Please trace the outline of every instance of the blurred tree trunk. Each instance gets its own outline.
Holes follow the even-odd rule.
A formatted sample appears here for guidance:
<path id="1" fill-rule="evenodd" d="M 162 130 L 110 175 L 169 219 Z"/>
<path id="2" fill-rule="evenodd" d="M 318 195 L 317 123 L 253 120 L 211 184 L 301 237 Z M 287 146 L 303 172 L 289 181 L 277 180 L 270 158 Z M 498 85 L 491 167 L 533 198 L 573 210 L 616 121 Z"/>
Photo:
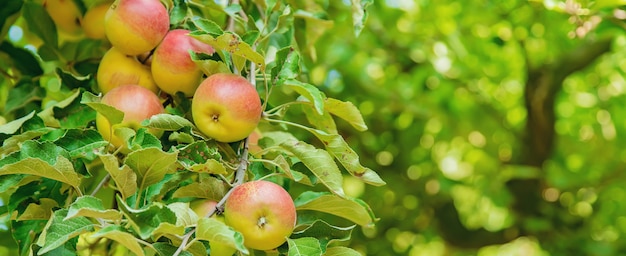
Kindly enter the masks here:
<path id="1" fill-rule="evenodd" d="M 555 100 L 562 87 L 564 81 L 569 75 L 590 65 L 596 58 L 609 51 L 612 38 L 589 41 L 575 49 L 562 55 L 556 62 L 543 64 L 536 68 L 528 67 L 524 96 L 527 114 L 526 130 L 521 144 L 522 150 L 516 164 L 531 166 L 541 169 L 546 160 L 550 158 L 554 147 L 556 135 L 555 126 L 556 121 L 555 110 Z M 522 221 L 527 217 L 552 218 L 551 216 L 542 216 L 541 207 L 547 205 L 541 194 L 546 184 L 542 176 L 534 179 L 513 179 L 508 182 L 507 186 L 514 198 L 514 209 L 520 218 L 513 232 L 500 231 L 492 232 L 483 229 L 469 230 L 459 221 L 459 216 L 453 202 L 449 201 L 438 205 L 435 209 L 442 235 L 448 243 L 458 247 L 467 248 L 478 248 L 489 245 L 506 243 L 519 236 L 531 234 L 533 232 L 525 230 Z M 559 207 L 557 203 L 551 207 Z M 554 223 L 561 223 L 559 220 Z"/>
<path id="2" fill-rule="evenodd" d="M 527 62 L 528 68 L 524 96 L 527 114 L 526 128 L 522 143 L 522 150 L 519 160 L 519 164 L 542 168 L 546 160 L 550 158 L 554 148 L 556 134 L 555 127 L 556 120 L 555 111 L 555 100 L 562 87 L 563 83 L 568 76 L 592 64 L 595 59 L 610 50 L 612 37 L 599 40 L 594 40 L 584 43 L 578 47 L 564 54 L 556 61 L 552 63 L 547 63 L 534 68 Z M 544 187 L 544 179 L 540 177 L 533 179 L 515 179 L 508 182 L 508 186 L 515 199 L 514 208 L 518 214 L 537 216 L 541 215 L 542 193 Z"/>

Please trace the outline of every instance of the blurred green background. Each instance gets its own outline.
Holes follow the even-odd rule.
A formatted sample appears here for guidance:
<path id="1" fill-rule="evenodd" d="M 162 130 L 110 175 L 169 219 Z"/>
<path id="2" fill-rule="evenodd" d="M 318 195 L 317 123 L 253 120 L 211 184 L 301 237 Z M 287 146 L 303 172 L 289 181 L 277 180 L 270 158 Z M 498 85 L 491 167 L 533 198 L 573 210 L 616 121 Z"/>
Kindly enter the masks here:
<path id="1" fill-rule="evenodd" d="M 310 65 L 309 74 L 314 85 L 321 85 L 329 96 L 352 101 L 363 113 L 369 128 L 368 132 L 358 133 L 342 122 L 341 133 L 362 157 L 362 162 L 378 172 L 389 185 L 382 187 L 364 186 L 348 178 L 347 190 L 368 202 L 380 220 L 374 228 L 356 229 L 351 246 L 367 255 L 626 255 L 626 148 L 626 104 L 625 11 L 619 7 L 625 1 L 571 1 L 473 0 L 463 1 L 441 0 L 378 0 L 368 8 L 369 18 L 361 35 L 354 37 L 348 1 L 331 3 L 329 14 L 335 21 L 334 27 L 316 45 L 317 62 Z"/>

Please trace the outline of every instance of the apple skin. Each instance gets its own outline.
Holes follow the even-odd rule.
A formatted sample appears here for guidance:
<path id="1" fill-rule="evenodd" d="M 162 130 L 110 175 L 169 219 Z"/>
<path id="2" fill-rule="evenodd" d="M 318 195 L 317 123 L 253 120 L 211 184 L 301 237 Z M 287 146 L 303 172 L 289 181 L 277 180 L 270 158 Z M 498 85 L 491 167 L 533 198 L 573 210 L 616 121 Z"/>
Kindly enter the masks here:
<path id="1" fill-rule="evenodd" d="M 105 15 L 110 7 L 111 3 L 107 2 L 95 6 L 89 9 L 85 14 L 83 18 L 82 27 L 85 34 L 88 38 L 97 39 L 105 39 L 106 37 L 104 26 Z"/>
<path id="2" fill-rule="evenodd" d="M 158 0 L 116 0 L 110 7 L 105 16 L 105 28 L 106 36 L 113 46 L 117 47 L 121 51 L 129 55 L 138 55 L 142 53 L 150 51 L 156 47 L 163 38 L 169 29 L 169 18 L 167 10 L 163 4 Z"/>
<path id="3" fill-rule="evenodd" d="M 78 7 L 73 0 L 44 0 L 43 5 L 46 10 L 57 27 L 59 31 L 65 32 L 69 34 L 75 34 L 80 33 L 82 19 L 82 15 Z"/>
<path id="4" fill-rule="evenodd" d="M 225 223 L 241 233 L 244 238 L 244 246 L 258 250 L 271 250 L 283 244 L 293 231 L 296 223 L 296 210 L 292 199 L 288 192 L 280 186 L 272 182 L 261 180 L 257 180 L 244 183 L 234 188 L 226 201 L 224 214 L 225 218 Z"/>
<path id="5" fill-rule="evenodd" d="M 115 127 L 127 127 L 136 130 L 141 127 L 141 122 L 157 114 L 164 113 L 164 109 L 158 97 L 151 91 L 143 87 L 136 85 L 123 85 L 113 89 L 103 96 L 101 102 L 114 107 L 124 113 L 124 117 L 122 122 L 112 126 L 106 117 L 98 113 L 96 117 L 96 127 L 98 131 L 103 137 L 117 148 L 121 147 L 125 144 L 121 138 L 113 134 Z M 160 136 L 161 131 L 149 129 L 148 131 L 155 136 Z"/>
<path id="6" fill-rule="evenodd" d="M 152 57 L 153 58 L 151 68 L 154 79 L 158 86 L 165 92 L 172 95 L 179 91 L 183 92 L 187 97 L 191 97 L 200 83 L 203 74 L 199 67 L 192 60 L 189 51 L 200 52 L 208 54 L 214 54 L 214 48 L 188 35 L 190 31 L 182 29 L 176 29 L 168 32 L 162 41 L 157 47 Z"/>
<path id="7" fill-rule="evenodd" d="M 128 56 L 115 47 L 111 47 L 105 54 L 100 62 L 96 76 L 98 86 L 102 92 L 106 94 L 111 90 L 121 85 L 134 84 L 147 88 L 154 93 L 158 93 L 159 89 L 153 79 L 150 67 L 141 63 L 133 56 Z"/>
<path id="8" fill-rule="evenodd" d="M 226 143 L 238 141 L 247 137 L 256 128 L 261 117 L 262 111 L 261 101 L 255 88 L 244 78 L 240 76 L 232 74 L 219 73 L 210 76 L 201 83 L 195 92 L 192 103 L 192 116 L 196 125 L 201 132 L 217 141 Z"/>

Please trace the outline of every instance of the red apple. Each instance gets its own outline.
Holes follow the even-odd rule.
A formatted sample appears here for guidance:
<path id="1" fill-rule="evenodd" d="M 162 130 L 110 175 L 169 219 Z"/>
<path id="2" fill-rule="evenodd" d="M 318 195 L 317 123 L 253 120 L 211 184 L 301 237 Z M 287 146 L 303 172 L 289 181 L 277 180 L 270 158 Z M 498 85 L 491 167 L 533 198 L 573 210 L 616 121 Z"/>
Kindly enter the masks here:
<path id="1" fill-rule="evenodd" d="M 187 97 L 191 97 L 200 83 L 203 74 L 199 67 L 192 60 L 189 51 L 200 52 L 208 54 L 214 54 L 214 49 L 209 45 L 203 43 L 188 35 L 189 31 L 182 29 L 177 29 L 168 32 L 161 43 L 159 44 L 154 53 L 151 68 L 154 79 L 161 90 L 171 95 L 179 91 L 183 92 Z"/>
<path id="2" fill-rule="evenodd" d="M 114 107 L 124 113 L 123 121 L 119 124 L 111 125 L 107 118 L 98 113 L 96 117 L 96 125 L 97 129 L 104 139 L 110 142 L 117 147 L 122 147 L 126 144 L 117 136 L 113 134 L 116 127 L 127 127 L 136 130 L 141 127 L 141 122 L 157 114 L 164 113 L 164 109 L 158 97 L 151 91 L 143 87 L 136 85 L 124 85 L 114 88 L 104 95 L 101 102 Z M 153 134 L 159 137 L 160 130 L 147 130 Z"/>
<path id="3" fill-rule="evenodd" d="M 150 51 L 156 47 L 163 38 L 169 29 L 169 17 L 166 7 L 158 0 L 116 0 L 107 12 L 105 16 L 105 30 L 107 39 L 116 47 L 126 54 L 131 55 L 138 55 Z"/>
<path id="4" fill-rule="evenodd" d="M 244 246 L 258 250 L 271 250 L 283 244 L 293 231 L 296 223 L 296 210 L 292 199 L 288 192 L 280 186 L 274 183 L 262 180 L 258 180 L 244 183 L 234 188 L 226 201 L 224 214 L 226 224 L 232 227 L 244 236 Z"/>
<path id="5" fill-rule="evenodd" d="M 202 82 L 195 92 L 192 103 L 192 114 L 194 122 L 200 131 L 206 135 L 220 142 L 232 142 L 241 140 L 247 137 L 257 126 L 262 113 L 262 108 L 260 99 L 256 90 L 246 79 L 240 76 L 232 74 L 219 73 L 210 76 Z"/>

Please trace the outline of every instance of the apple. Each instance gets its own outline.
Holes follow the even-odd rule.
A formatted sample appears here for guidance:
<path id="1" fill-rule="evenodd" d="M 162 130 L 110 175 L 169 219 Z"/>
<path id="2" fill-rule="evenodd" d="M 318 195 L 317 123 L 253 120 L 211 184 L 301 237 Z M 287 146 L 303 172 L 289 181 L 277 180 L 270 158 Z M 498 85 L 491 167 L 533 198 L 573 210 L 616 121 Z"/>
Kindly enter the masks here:
<path id="1" fill-rule="evenodd" d="M 55 24 L 58 30 L 70 34 L 76 34 L 80 32 L 81 26 L 82 14 L 73 0 L 43 0 L 43 6 L 48 13 Z"/>
<path id="2" fill-rule="evenodd" d="M 85 14 L 83 18 L 82 27 L 85 34 L 88 38 L 97 39 L 104 39 L 106 38 L 104 26 L 105 15 L 110 7 L 111 3 L 107 2 L 95 6 L 89 9 Z"/>
<path id="3" fill-rule="evenodd" d="M 165 92 L 172 95 L 179 91 L 183 92 L 188 97 L 192 97 L 202 78 L 203 73 L 190 56 L 189 51 L 200 52 L 212 55 L 215 51 L 210 45 L 203 43 L 196 39 L 188 35 L 189 31 L 182 29 L 175 29 L 167 33 L 162 41 L 157 47 L 152 57 L 153 58 L 151 68 L 154 79 L 157 85 Z"/>
<path id="4" fill-rule="evenodd" d="M 96 76 L 98 86 L 103 93 L 107 93 L 114 88 L 126 84 L 135 84 L 146 88 L 154 93 L 158 93 L 159 89 L 153 79 L 150 67 L 139 62 L 136 57 L 127 55 L 123 53 L 116 47 L 111 47 L 105 54 L 100 62 Z"/>
<path id="5" fill-rule="evenodd" d="M 217 202 L 212 200 L 204 199 L 198 199 L 191 202 L 190 203 L 190 207 L 197 215 L 197 216 L 201 218 L 206 216 L 209 212 L 213 211 L 213 210 L 217 204 Z"/>
<path id="6" fill-rule="evenodd" d="M 232 74 L 219 73 L 210 76 L 203 81 L 195 91 L 192 102 L 192 116 L 196 125 L 201 132 L 217 141 L 226 143 L 238 141 L 247 137 L 257 126 L 262 113 L 261 101 L 255 88 L 244 78 L 238 75 Z"/>
<path id="7" fill-rule="evenodd" d="M 201 218 L 206 217 L 206 215 L 213 211 L 218 202 L 206 199 L 199 199 L 191 202 L 189 207 Z M 212 256 L 232 256 L 237 250 L 237 249 L 222 243 L 211 241 L 210 246 L 211 249 L 210 254 Z M 215 214 L 211 217 L 223 223 L 224 223 L 224 216 L 222 215 Z"/>
<path id="8" fill-rule="evenodd" d="M 104 103 L 116 108 L 124 113 L 123 121 L 119 124 L 111 125 L 107 118 L 98 113 L 96 117 L 96 127 L 98 131 L 103 137 L 117 148 L 121 147 L 125 144 L 121 138 L 113 134 L 116 127 L 127 127 L 136 130 L 141 127 L 141 122 L 157 114 L 164 113 L 164 109 L 157 95 L 142 86 L 134 85 L 123 85 L 114 88 L 102 97 L 101 103 Z M 160 136 L 161 131 L 149 129 L 149 132 L 157 137 Z"/>
<path id="9" fill-rule="evenodd" d="M 283 244 L 293 231 L 296 223 L 296 210 L 292 199 L 288 192 L 280 186 L 270 181 L 258 180 L 244 183 L 232 189 L 230 196 L 226 200 L 224 213 L 225 219 L 225 223 L 233 228 L 242 234 L 244 238 L 244 246 L 258 250 L 271 250 Z"/>
<path id="10" fill-rule="evenodd" d="M 121 51 L 129 55 L 138 55 L 150 51 L 156 47 L 163 38 L 169 29 L 169 18 L 167 10 L 163 4 L 158 0 L 116 0 L 110 7 L 105 16 L 105 30 L 106 36 L 113 46 L 117 47 Z"/>

